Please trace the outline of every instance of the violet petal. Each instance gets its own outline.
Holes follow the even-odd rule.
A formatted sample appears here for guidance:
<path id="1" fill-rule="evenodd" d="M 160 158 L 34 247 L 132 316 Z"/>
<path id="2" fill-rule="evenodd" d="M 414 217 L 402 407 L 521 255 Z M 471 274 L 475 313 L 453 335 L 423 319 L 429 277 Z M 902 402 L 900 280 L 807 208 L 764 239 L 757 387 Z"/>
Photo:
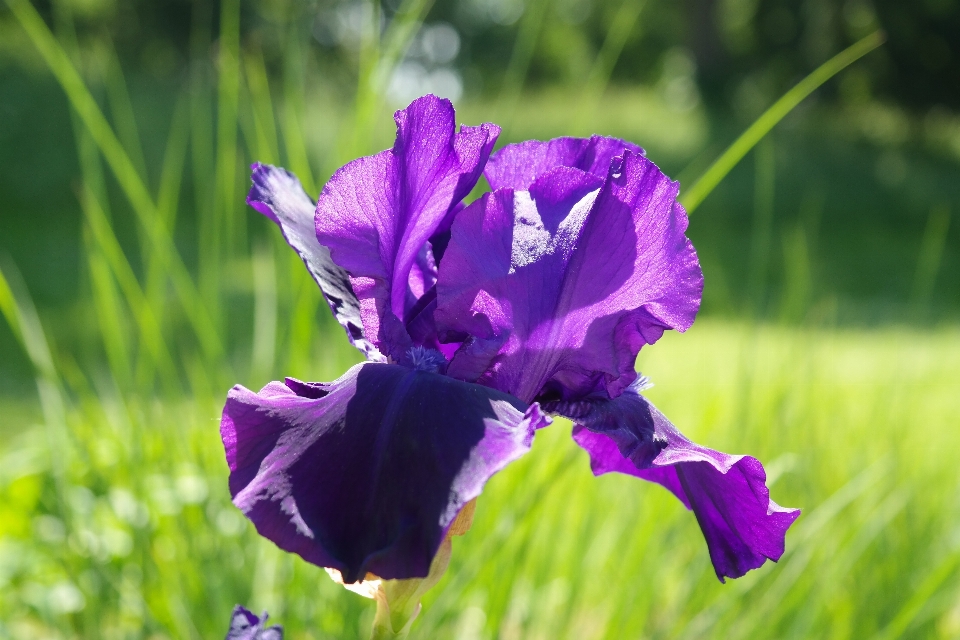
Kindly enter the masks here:
<path id="1" fill-rule="evenodd" d="M 367 360 L 380 361 L 384 358 L 364 334 L 360 313 L 360 303 L 351 286 L 349 275 L 332 260 L 329 250 L 317 241 L 314 222 L 314 202 L 305 192 L 301 184 L 294 174 L 282 168 L 256 163 L 251 166 L 253 185 L 247 197 L 247 203 L 277 224 L 286 240 L 302 259 L 310 274 L 319 286 L 334 316 L 346 332 L 352 344 L 365 354 Z"/>
<path id="2" fill-rule="evenodd" d="M 534 405 L 529 407 L 504 393 L 430 372 L 390 364 L 364 363 L 353 367 L 333 383 L 270 382 L 259 394 L 238 386 L 229 393 L 220 427 L 230 470 L 230 489 L 235 503 L 267 539 L 315 564 L 340 570 L 346 582 L 354 582 L 370 572 L 387 579 L 424 577 L 447 529 L 463 505 L 479 495 L 486 480 L 530 449 L 535 429 L 550 421 Z"/>
<path id="3" fill-rule="evenodd" d="M 460 341 L 471 335 L 487 347 L 499 341 L 479 381 L 530 402 L 549 384 L 558 388 L 564 397 L 577 397 L 601 385 L 614 397 L 635 378 L 634 363 L 641 346 L 655 342 L 666 329 L 687 330 L 699 307 L 703 281 L 697 255 L 685 235 L 688 218 L 676 199 L 679 187 L 646 158 L 625 150 L 623 158 L 614 161 L 606 181 L 576 168 L 557 167 L 540 176 L 528 192 L 503 189 L 485 195 L 462 211 L 454 224 L 437 285 L 438 301 L 435 317 L 441 338 Z M 479 369 L 476 362 L 462 368 L 456 355 L 451 363 L 451 371 Z"/>
<path id="4" fill-rule="evenodd" d="M 372 156 L 357 159 L 339 169 L 325 186 L 318 200 L 315 217 L 316 235 L 320 243 L 330 248 L 334 260 L 350 273 L 353 288 L 361 302 L 361 316 L 366 335 L 386 354 L 399 360 L 411 343 L 401 321 L 419 296 L 431 286 L 436 273 L 431 271 L 433 262 L 424 252 L 428 240 L 444 222 L 447 215 L 473 188 L 499 134 L 499 127 L 491 124 L 455 129 L 455 111 L 449 101 L 429 95 L 415 100 L 408 108 L 396 112 L 397 136 L 393 148 Z"/>
<path id="5" fill-rule="evenodd" d="M 507 145 L 492 155 L 484 170 L 484 175 L 492 189 L 507 188 L 518 190 L 527 190 L 539 176 L 556 167 L 563 166 L 577 168 L 602 178 L 607 176 L 612 159 L 627 150 L 640 156 L 645 153 L 638 145 L 619 139 L 594 135 L 589 138 L 562 137 L 546 141 L 533 140 Z"/>
<path id="6" fill-rule="evenodd" d="M 225 640 L 283 640 L 283 631 L 281 626 L 277 625 L 265 627 L 268 616 L 265 611 L 260 618 L 241 605 L 237 605 L 232 612 L 230 628 Z"/>
<path id="7" fill-rule="evenodd" d="M 693 510 L 706 540 L 712 563 L 719 579 L 740 577 L 750 570 L 760 567 L 768 559 L 776 561 L 783 555 L 786 531 L 800 514 L 800 510 L 781 507 L 770 499 L 764 468 L 754 457 L 726 454 L 692 443 L 659 411 L 632 386 L 615 399 L 593 400 L 593 410 L 587 410 L 585 402 L 544 404 L 544 409 L 553 412 L 575 414 L 574 440 L 589 453 L 594 475 L 616 471 L 661 484 L 677 496 L 687 508 Z"/>

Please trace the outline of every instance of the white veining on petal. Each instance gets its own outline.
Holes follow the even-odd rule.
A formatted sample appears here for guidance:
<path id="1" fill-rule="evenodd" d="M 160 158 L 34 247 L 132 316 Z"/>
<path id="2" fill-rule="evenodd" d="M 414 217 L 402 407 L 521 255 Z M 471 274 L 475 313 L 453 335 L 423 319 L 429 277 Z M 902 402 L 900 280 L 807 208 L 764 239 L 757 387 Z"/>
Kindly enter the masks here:
<path id="1" fill-rule="evenodd" d="M 290 516 L 290 520 L 295 526 L 298 533 L 312 539 L 314 535 L 312 531 L 303 519 L 300 513 L 293 496 L 286 496 L 281 502 L 281 508 L 282 512 Z"/>
<path id="2" fill-rule="evenodd" d="M 469 458 L 463 465 L 453 482 L 446 509 L 441 515 L 439 525 L 444 528 L 450 525 L 465 504 L 479 495 L 485 482 L 508 464 L 524 455 L 531 448 L 535 432 L 550 423 L 550 418 L 541 412 L 538 404 L 534 403 L 523 413 L 507 401 L 491 399 L 490 404 L 495 417 L 484 419 L 485 429 L 484 438 L 471 450 Z"/>
<path id="3" fill-rule="evenodd" d="M 554 234 L 546 229 L 535 202 L 528 191 L 515 191 L 514 196 L 514 216 L 515 222 L 512 241 L 510 275 L 525 266 L 536 262 L 546 255 L 560 254 L 566 259 L 575 247 L 580 231 L 600 190 L 599 188 L 587 194 L 571 208 Z"/>

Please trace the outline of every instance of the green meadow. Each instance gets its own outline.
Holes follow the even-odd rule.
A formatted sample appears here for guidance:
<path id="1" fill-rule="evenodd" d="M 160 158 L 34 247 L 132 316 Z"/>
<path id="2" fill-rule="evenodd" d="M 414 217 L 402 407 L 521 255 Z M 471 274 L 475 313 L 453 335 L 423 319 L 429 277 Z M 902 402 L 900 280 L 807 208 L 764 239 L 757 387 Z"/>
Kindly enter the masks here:
<path id="1" fill-rule="evenodd" d="M 7 0 L 2 34 L 20 47 L 21 62 L 0 67 L 0 82 L 24 125 L 4 131 L 4 235 L 0 237 L 0 635 L 0 639 L 201 639 L 223 637 L 234 604 L 269 613 L 292 639 L 367 638 L 374 611 L 372 603 L 334 584 L 323 571 L 261 539 L 230 501 L 218 420 L 226 392 L 234 383 L 256 388 L 284 376 L 330 381 L 358 360 L 305 270 L 271 223 L 244 204 L 250 161 L 278 163 L 297 173 L 313 196 L 341 163 L 388 146 L 394 132 L 382 74 L 402 57 L 430 3 L 404 1 L 381 37 L 360 47 L 353 87 L 305 53 L 306 42 L 290 36 L 279 59 L 266 59 L 256 42 L 242 37 L 239 2 L 222 3 L 214 62 L 194 63 L 178 81 L 148 82 L 124 73 L 115 51 L 79 40 L 69 11 L 42 18 L 26 0 Z M 788 534 L 784 558 L 725 585 L 717 581 L 694 516 L 662 488 L 613 474 L 594 479 L 564 420 L 538 433 L 531 453 L 492 479 L 480 498 L 472 531 L 455 541 L 450 570 L 426 598 L 410 638 L 504 639 L 699 638 L 960 638 L 960 303 L 959 160 L 939 146 L 960 140 L 960 120 L 906 122 L 883 104 L 831 110 L 802 104 L 743 154 L 691 216 L 690 235 L 701 256 L 706 282 L 702 315 L 687 334 L 670 334 L 641 352 L 637 367 L 655 383 L 648 396 L 687 436 L 717 450 L 753 455 L 765 463 L 773 499 L 804 512 Z M 704 106 L 676 108 L 655 86 L 620 86 L 609 82 L 619 36 L 613 26 L 582 87 L 526 86 L 532 44 L 521 19 L 517 44 L 500 93 L 469 95 L 456 105 L 461 122 L 500 122 L 506 141 L 598 132 L 633 139 L 685 187 L 693 184 L 754 119 L 717 118 Z M 890 145 L 900 125 L 935 143 Z M 210 49 L 212 36 L 194 27 L 197 51 Z M 25 166 L 14 153 L 30 147 Z"/>
<path id="2" fill-rule="evenodd" d="M 788 536 L 783 559 L 723 585 L 715 577 L 695 519 L 665 490 L 624 477 L 592 478 L 586 456 L 569 439 L 569 425 L 561 422 L 539 433 L 532 452 L 493 480 L 480 500 L 473 530 L 456 540 L 449 574 L 427 597 L 411 638 L 899 638 L 953 638 L 960 634 L 960 554 L 956 416 L 960 331 L 953 327 L 934 331 L 762 327 L 705 319 L 685 335 L 670 335 L 640 358 L 641 368 L 655 379 L 651 398 L 693 437 L 723 450 L 749 452 L 766 461 L 773 494 L 781 504 L 802 507 L 805 512 Z M 18 434 L 6 434 L 3 463 L 3 631 L 9 638 L 208 638 L 224 633 L 225 615 L 236 601 L 270 611 L 293 638 L 365 638 L 374 612 L 370 602 L 335 585 L 318 569 L 280 551 L 255 533 L 230 504 L 217 429 L 219 398 L 133 399 L 109 389 L 89 390 L 66 409 L 52 395 L 44 426 L 25 418 Z M 332 357 L 315 369 L 319 378 L 334 377 L 353 358 L 336 335 Z"/>

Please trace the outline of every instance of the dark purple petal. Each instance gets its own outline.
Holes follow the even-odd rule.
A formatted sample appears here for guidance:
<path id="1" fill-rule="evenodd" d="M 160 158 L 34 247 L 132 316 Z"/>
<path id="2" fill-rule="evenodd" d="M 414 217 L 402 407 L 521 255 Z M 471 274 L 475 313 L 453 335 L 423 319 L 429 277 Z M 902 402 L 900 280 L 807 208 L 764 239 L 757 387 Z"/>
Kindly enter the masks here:
<path id="1" fill-rule="evenodd" d="M 426 255 L 429 240 L 443 224 L 448 214 L 476 184 L 499 133 L 499 128 L 491 124 L 456 129 L 454 109 L 449 101 L 430 95 L 415 100 L 407 109 L 396 112 L 397 136 L 392 149 L 353 161 L 338 170 L 323 189 L 316 207 L 316 234 L 321 244 L 329 247 L 335 261 L 350 273 L 354 290 L 361 301 L 361 316 L 366 335 L 385 353 L 399 359 L 412 343 L 401 322 L 419 296 L 432 286 L 435 270 L 432 257 Z"/>
<path id="2" fill-rule="evenodd" d="M 492 155 L 484 170 L 484 175 L 492 189 L 509 188 L 516 190 L 528 190 L 539 176 L 554 168 L 562 166 L 577 168 L 602 178 L 607 177 L 612 159 L 627 150 L 637 155 L 643 155 L 644 151 L 638 145 L 619 139 L 594 135 L 590 138 L 563 137 L 545 141 L 533 140 L 507 145 Z"/>
<path id="3" fill-rule="evenodd" d="M 288 244 L 296 251 L 319 286 L 336 319 L 345 330 L 351 342 L 371 361 L 381 361 L 383 357 L 372 343 L 365 338 L 360 313 L 360 303 L 351 286 L 349 275 L 332 260 L 329 250 L 317 241 L 314 222 L 314 202 L 304 191 L 297 177 L 285 169 L 255 163 L 252 167 L 252 177 L 253 185 L 247 197 L 248 204 L 275 222 L 280 228 Z"/>
<path id="4" fill-rule="evenodd" d="M 220 426 L 230 472 L 230 488 L 236 505 L 251 519 L 260 533 L 281 547 L 315 564 L 340 570 L 346 582 L 353 582 L 370 572 L 387 579 L 424 577 L 447 529 L 463 506 L 478 495 L 487 479 L 530 449 L 535 429 L 549 421 L 534 404 L 530 408 L 504 393 L 430 372 L 392 364 L 368 363 L 355 366 L 334 383 L 272 382 L 258 394 L 237 385 L 229 394 Z M 435 362 L 421 353 L 414 364 L 436 365 L 443 358 L 437 354 Z"/>
<path id="5" fill-rule="evenodd" d="M 768 559 L 776 561 L 783 555 L 786 531 L 800 514 L 800 510 L 781 507 L 770 499 L 764 468 L 754 457 L 725 454 L 693 443 L 680 433 L 673 424 L 632 386 L 615 399 L 544 404 L 546 410 L 567 415 L 577 423 L 573 433 L 574 440 L 589 453 L 594 474 L 599 475 L 614 471 L 634 476 L 663 485 L 694 511 L 707 543 L 711 559 L 719 579 L 740 577 L 748 571 L 759 567 Z"/>
<path id="6" fill-rule="evenodd" d="M 239 604 L 234 609 L 232 614 L 230 628 L 225 640 L 283 640 L 282 626 L 277 625 L 265 627 L 268 615 L 265 611 L 260 618 Z"/>
<path id="7" fill-rule="evenodd" d="M 437 286 L 438 303 L 435 318 L 442 339 L 461 342 L 471 335 L 479 346 L 471 353 L 456 354 L 450 372 L 483 370 L 480 381 L 529 402 L 548 387 L 565 398 L 578 397 L 601 386 L 614 397 L 635 378 L 634 363 L 641 346 L 655 342 L 666 329 L 686 330 L 693 321 L 700 302 L 703 280 L 696 253 L 684 234 L 688 218 L 676 199 L 679 187 L 646 158 L 625 150 L 623 159 L 614 161 L 607 181 L 578 169 L 558 167 L 539 177 L 528 192 L 501 189 L 474 202 L 456 217 Z M 468 365 L 457 362 L 462 356 L 472 359 Z"/>

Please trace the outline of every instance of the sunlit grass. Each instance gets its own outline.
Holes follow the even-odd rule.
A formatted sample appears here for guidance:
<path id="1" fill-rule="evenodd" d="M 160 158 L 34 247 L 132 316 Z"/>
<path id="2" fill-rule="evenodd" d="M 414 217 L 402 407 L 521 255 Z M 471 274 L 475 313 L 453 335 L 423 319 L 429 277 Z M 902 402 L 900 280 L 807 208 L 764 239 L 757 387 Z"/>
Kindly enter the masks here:
<path id="1" fill-rule="evenodd" d="M 825 637 L 870 637 L 895 625 L 891 637 L 955 637 L 960 629 L 957 524 L 960 519 L 955 464 L 960 438 L 953 426 L 960 375 L 960 333 L 954 328 L 931 333 L 892 329 L 872 332 L 747 326 L 705 320 L 684 336 L 670 335 L 640 356 L 642 369 L 657 383 L 650 395 L 660 407 L 697 440 L 726 451 L 749 452 L 767 462 L 774 499 L 805 512 L 788 536 L 785 558 L 724 586 L 716 580 L 694 517 L 661 488 L 621 476 L 591 477 L 586 457 L 570 442 L 568 424 L 559 423 L 539 434 L 532 453 L 493 479 L 480 500 L 473 531 L 456 541 L 451 570 L 428 596 L 413 638 Z M 67 407 L 59 460 L 51 459 L 50 426 L 5 424 L 0 492 L 2 632 L 7 637 L 213 637 L 223 633 L 225 615 L 236 601 L 269 611 L 296 638 L 363 638 L 372 612 L 368 602 L 336 586 L 320 571 L 264 541 L 230 504 L 217 425 L 220 397 L 166 401 L 119 396 L 108 380 L 93 380 Z M 334 378 L 354 356 L 339 335 L 331 334 L 314 378 Z"/>

